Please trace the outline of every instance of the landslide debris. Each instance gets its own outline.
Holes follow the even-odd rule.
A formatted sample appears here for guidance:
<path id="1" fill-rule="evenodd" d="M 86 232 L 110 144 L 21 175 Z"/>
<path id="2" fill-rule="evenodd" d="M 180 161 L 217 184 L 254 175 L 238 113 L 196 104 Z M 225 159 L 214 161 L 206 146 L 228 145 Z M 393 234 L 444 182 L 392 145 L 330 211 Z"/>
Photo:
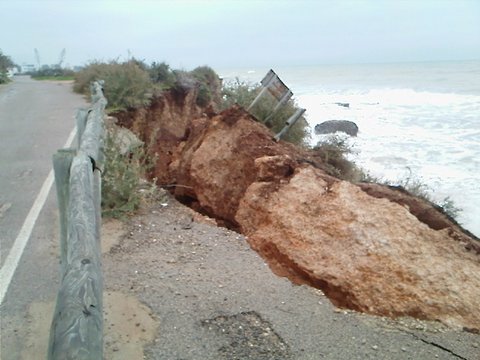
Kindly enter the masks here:
<path id="1" fill-rule="evenodd" d="M 315 154 L 287 143 L 273 141 L 271 132 L 240 107 L 233 107 L 217 115 L 212 112 L 206 113 L 194 103 L 194 95 L 168 93 L 146 109 L 118 116 L 120 123 L 129 126 L 149 147 L 149 152 L 158 156 L 152 175 L 162 185 L 168 185 L 176 196 L 197 210 L 216 218 L 218 222 L 246 234 L 251 247 L 261 254 L 276 274 L 287 277 L 297 284 L 307 284 L 322 289 L 335 305 L 369 313 L 394 317 L 407 315 L 422 319 L 438 320 L 451 326 L 480 329 L 478 302 L 480 295 L 480 255 L 475 240 L 455 223 L 439 212 L 430 204 L 380 185 L 354 184 L 327 175 Z"/>

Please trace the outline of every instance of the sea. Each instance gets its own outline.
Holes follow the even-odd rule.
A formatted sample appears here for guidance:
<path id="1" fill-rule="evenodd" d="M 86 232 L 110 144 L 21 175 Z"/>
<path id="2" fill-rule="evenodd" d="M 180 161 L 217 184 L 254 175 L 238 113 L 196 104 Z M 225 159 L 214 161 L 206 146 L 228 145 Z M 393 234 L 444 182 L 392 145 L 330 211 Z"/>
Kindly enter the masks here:
<path id="1" fill-rule="evenodd" d="M 358 136 L 347 139 L 355 152 L 351 157 L 366 173 L 387 183 L 396 184 L 408 182 L 419 184 L 432 200 L 439 204 L 450 199 L 460 211 L 457 221 L 465 228 L 480 238 L 480 60 L 474 61 L 336 65 L 278 67 L 273 69 L 282 80 L 294 92 L 294 98 L 299 106 L 306 109 L 306 117 L 312 132 L 311 141 L 312 145 L 325 140 L 325 135 L 314 135 L 314 126 L 326 120 L 347 120 L 355 122 L 359 128 Z M 225 82 L 239 80 L 254 84 L 259 83 L 268 71 L 269 67 L 253 68 L 219 69 L 219 73 Z"/>

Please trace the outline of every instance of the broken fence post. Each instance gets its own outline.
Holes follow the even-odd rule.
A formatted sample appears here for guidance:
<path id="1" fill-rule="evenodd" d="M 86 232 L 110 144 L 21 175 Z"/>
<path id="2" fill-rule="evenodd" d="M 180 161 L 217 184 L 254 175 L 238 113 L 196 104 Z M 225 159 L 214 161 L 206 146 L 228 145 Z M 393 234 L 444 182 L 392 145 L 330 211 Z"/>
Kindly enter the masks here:
<path id="1" fill-rule="evenodd" d="M 269 123 L 268 122 L 279 109 L 288 102 L 293 95 L 293 92 L 290 90 L 288 90 L 283 96 L 280 100 L 276 105 L 272 112 L 271 112 L 263 122 L 265 123 Z"/>
<path id="2" fill-rule="evenodd" d="M 284 134 L 292 127 L 301 116 L 305 113 L 306 109 L 299 108 L 287 121 L 285 126 L 279 133 L 274 136 L 275 141 L 279 141 Z"/>
<path id="3" fill-rule="evenodd" d="M 249 111 L 257 104 L 260 99 L 268 90 L 268 88 L 267 87 L 263 87 L 259 94 L 256 97 L 247 109 L 247 111 Z"/>

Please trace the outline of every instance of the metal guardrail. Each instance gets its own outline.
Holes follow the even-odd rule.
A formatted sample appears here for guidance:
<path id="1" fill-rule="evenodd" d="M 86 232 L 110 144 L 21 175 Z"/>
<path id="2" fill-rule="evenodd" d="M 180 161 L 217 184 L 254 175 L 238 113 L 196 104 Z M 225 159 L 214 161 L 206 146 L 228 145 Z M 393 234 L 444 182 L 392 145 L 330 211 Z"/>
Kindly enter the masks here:
<path id="1" fill-rule="evenodd" d="M 87 110 L 79 110 L 76 117 L 78 142 L 77 149 L 60 149 L 53 157 L 53 162 L 60 218 L 60 260 L 62 277 L 51 327 L 48 354 L 49 360 L 86 359 L 103 359 L 103 278 L 101 270 L 100 230 L 101 226 L 101 170 L 103 162 L 104 112 L 107 101 L 103 95 L 102 86 L 103 82 L 94 82 L 91 87 L 93 106 Z"/>

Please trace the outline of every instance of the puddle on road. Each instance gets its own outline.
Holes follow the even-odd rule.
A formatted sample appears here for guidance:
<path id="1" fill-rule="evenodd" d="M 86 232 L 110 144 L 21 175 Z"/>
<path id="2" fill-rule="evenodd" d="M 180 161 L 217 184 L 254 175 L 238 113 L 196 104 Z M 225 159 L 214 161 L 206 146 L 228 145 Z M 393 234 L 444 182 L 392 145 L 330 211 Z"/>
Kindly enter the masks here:
<path id="1" fill-rule="evenodd" d="M 106 291 L 104 295 L 104 359 L 115 360 L 130 360 L 143 359 L 143 347 L 154 340 L 157 327 L 157 323 L 153 317 L 151 310 L 145 305 L 141 303 L 134 297 L 123 293 Z M 53 302 L 36 302 L 31 304 L 26 315 L 5 321 L 13 325 L 15 342 L 12 337 L 11 343 L 17 342 L 20 349 L 22 359 L 31 359 L 46 358 L 48 347 L 50 328 L 54 306 Z M 18 351 L 10 347 L 9 354 L 2 354 L 2 360 L 19 359 Z"/>
<path id="2" fill-rule="evenodd" d="M 102 254 L 108 253 L 112 248 L 119 244 L 121 239 L 125 234 L 125 227 L 123 223 L 119 220 L 111 218 L 102 219 L 101 238 L 101 250 Z"/>
<path id="3" fill-rule="evenodd" d="M 10 208 L 11 208 L 12 204 L 10 203 L 3 203 L 5 204 L 0 204 L 0 219 L 3 218 L 3 217 Z"/>
<path id="4" fill-rule="evenodd" d="M 105 292 L 104 297 L 104 356 L 106 359 L 119 360 L 143 359 L 143 347 L 154 340 L 157 327 L 157 324 L 150 309 L 135 298 L 129 295 L 117 292 Z"/>

